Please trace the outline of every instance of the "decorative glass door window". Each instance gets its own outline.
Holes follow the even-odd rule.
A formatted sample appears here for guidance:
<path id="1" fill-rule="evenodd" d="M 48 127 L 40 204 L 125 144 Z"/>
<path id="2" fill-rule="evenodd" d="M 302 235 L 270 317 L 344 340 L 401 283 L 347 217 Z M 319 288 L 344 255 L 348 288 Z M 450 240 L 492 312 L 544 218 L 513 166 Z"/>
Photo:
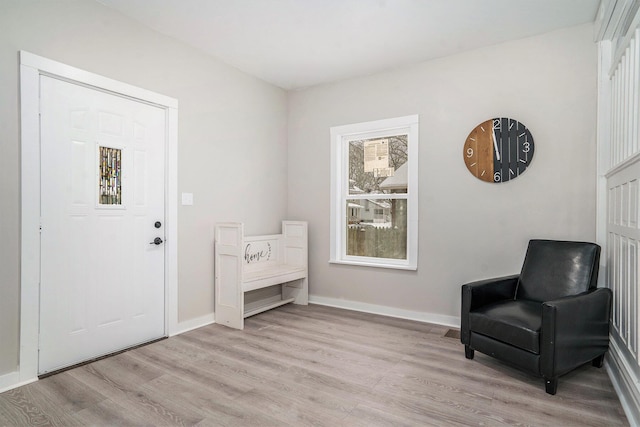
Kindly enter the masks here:
<path id="1" fill-rule="evenodd" d="M 122 205 L 122 149 L 99 146 L 99 205 Z"/>

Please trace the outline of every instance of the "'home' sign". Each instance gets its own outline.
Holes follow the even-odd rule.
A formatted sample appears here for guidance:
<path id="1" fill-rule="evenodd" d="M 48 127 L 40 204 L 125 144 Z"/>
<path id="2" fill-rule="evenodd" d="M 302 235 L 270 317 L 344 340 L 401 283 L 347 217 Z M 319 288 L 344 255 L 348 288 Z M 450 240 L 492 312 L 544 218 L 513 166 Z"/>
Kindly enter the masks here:
<path id="1" fill-rule="evenodd" d="M 264 263 L 270 261 L 274 256 L 274 247 L 277 243 L 277 241 L 272 242 L 268 240 L 259 240 L 257 241 L 245 242 L 243 254 L 244 264 L 251 264 Z"/>

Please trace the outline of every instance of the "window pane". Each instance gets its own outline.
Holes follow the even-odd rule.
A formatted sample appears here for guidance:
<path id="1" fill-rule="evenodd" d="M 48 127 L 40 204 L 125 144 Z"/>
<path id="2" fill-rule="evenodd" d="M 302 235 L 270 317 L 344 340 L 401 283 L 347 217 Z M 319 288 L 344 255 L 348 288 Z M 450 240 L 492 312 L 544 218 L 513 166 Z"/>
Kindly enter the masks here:
<path id="1" fill-rule="evenodd" d="M 418 208 L 417 204 L 418 186 L 419 115 L 406 116 L 331 127 L 331 231 L 330 262 L 357 265 L 412 270 L 417 270 L 418 230 L 417 226 Z"/>
<path id="2" fill-rule="evenodd" d="M 119 149 L 99 146 L 100 155 L 99 160 L 100 179 L 99 186 L 99 203 L 102 205 L 122 205 L 122 175 L 121 171 L 122 159 L 122 151 Z"/>
<path id="3" fill-rule="evenodd" d="M 373 139 L 353 140 L 349 141 L 349 194 L 375 194 L 406 193 L 408 184 L 407 169 L 408 136 L 405 134 Z"/>
<path id="4" fill-rule="evenodd" d="M 346 207 L 347 220 L 346 241 L 346 255 L 396 259 L 407 259 L 407 199 L 380 199 L 376 200 L 360 199 L 348 199 Z"/>

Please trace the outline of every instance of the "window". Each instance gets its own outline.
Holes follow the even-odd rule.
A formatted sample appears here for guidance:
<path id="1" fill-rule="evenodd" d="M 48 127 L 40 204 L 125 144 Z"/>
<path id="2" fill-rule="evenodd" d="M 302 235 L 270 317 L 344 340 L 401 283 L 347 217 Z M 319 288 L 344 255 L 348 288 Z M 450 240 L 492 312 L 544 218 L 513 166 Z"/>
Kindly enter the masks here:
<path id="1" fill-rule="evenodd" d="M 122 149 L 99 146 L 99 205 L 122 205 Z"/>
<path id="2" fill-rule="evenodd" d="M 417 269 L 418 196 L 418 115 L 341 126 L 331 128 L 332 173 L 331 178 L 331 255 L 330 262 L 403 269 Z"/>

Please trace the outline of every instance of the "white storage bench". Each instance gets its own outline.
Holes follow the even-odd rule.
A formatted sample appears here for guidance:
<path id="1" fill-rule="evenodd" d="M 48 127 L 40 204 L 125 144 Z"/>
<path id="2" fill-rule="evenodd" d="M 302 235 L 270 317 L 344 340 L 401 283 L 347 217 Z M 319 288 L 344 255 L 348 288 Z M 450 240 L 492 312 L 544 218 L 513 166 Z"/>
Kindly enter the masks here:
<path id="1" fill-rule="evenodd" d="M 243 330 L 245 318 L 288 303 L 308 305 L 308 256 L 307 223 L 302 221 L 282 221 L 282 235 L 244 236 L 244 228 L 242 223 L 225 223 L 217 224 L 215 230 L 215 321 L 220 324 Z"/>

